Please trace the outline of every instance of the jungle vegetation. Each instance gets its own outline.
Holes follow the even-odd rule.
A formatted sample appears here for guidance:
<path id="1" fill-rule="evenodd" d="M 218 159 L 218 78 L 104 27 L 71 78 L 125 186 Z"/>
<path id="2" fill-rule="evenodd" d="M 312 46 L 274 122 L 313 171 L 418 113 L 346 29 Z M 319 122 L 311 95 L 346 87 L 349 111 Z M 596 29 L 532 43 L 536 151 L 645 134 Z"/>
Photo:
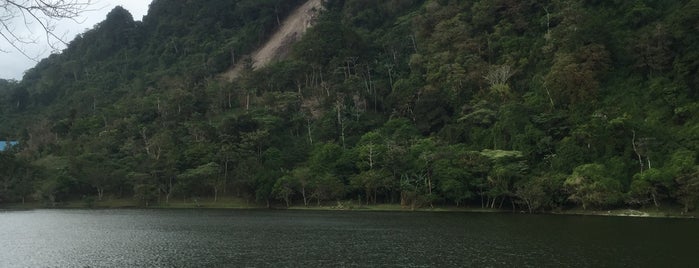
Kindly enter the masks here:
<path id="1" fill-rule="evenodd" d="M 284 16 L 303 1 L 297 0 L 235 0 L 182 1 L 154 0 L 144 21 L 135 21 L 127 11 L 117 6 L 100 24 L 71 41 L 66 49 L 41 61 L 18 81 L 0 81 L 0 140 L 18 140 L 21 144 L 0 154 L 0 204 L 30 200 L 51 204 L 82 198 L 133 198 L 145 205 L 180 198 L 235 196 L 265 205 L 315 205 L 338 200 L 361 200 L 364 204 L 391 203 L 412 207 L 465 206 L 540 211 L 572 208 L 595 209 L 674 206 L 693 211 L 699 198 L 699 1 L 495 0 L 456 1 L 452 0 L 326 0 L 324 10 L 287 58 L 260 69 L 248 68 L 231 83 L 218 76 L 266 41 Z"/>

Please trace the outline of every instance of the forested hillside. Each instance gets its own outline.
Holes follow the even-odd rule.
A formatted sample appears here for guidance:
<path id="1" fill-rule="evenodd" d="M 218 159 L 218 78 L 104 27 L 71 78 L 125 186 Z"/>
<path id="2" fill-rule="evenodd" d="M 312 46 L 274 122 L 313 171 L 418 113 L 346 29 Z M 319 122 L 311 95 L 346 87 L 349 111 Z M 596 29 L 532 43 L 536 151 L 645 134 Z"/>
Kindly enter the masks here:
<path id="1" fill-rule="evenodd" d="M 699 0 L 664 1 L 500 0 L 461 1 L 439 0 L 330 0 L 287 59 L 253 70 L 252 63 L 232 83 L 218 76 L 264 43 L 289 12 L 306 1 L 242 0 L 177 1 L 154 0 L 143 22 L 134 21 L 126 10 L 116 7 L 102 23 L 70 42 L 67 49 L 40 62 L 19 81 L 0 81 L 0 140 L 20 140 L 20 146 L 0 154 L 0 203 L 31 201 L 53 204 L 82 199 L 134 198 L 144 205 L 205 197 L 232 196 L 267 205 L 313 205 L 344 200 L 366 203 L 399 203 L 407 207 L 468 206 L 536 211 L 572 208 L 595 209 L 630 207 L 677 207 L 693 211 L 699 199 Z"/>

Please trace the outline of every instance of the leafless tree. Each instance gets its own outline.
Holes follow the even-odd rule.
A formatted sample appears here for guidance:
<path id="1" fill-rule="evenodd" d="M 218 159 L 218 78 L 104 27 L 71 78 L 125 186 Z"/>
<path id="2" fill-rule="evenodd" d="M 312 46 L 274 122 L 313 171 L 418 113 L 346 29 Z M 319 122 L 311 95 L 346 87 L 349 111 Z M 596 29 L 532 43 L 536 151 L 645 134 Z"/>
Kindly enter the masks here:
<path id="1" fill-rule="evenodd" d="M 490 85 L 491 90 L 494 93 L 498 94 L 501 98 L 506 99 L 510 94 L 510 88 L 507 82 L 514 74 L 515 72 L 510 65 L 505 64 L 503 65 L 497 65 L 492 67 L 484 77 Z"/>
<path id="2" fill-rule="evenodd" d="M 505 64 L 503 65 L 499 65 L 491 67 L 489 71 L 484 77 L 490 84 L 491 86 L 498 85 L 502 85 L 506 84 L 510 77 L 514 75 L 514 71 L 510 65 Z"/>
<path id="3" fill-rule="evenodd" d="M 71 20 L 76 21 L 83 12 L 88 11 L 88 7 L 93 4 L 94 0 L 0 0 L 0 35 L 12 48 L 31 60 L 36 58 L 29 55 L 23 45 L 38 43 L 40 39 L 33 32 L 32 28 L 37 26 L 43 33 L 45 41 L 53 50 L 57 49 L 59 44 L 65 44 L 66 42 L 63 37 L 56 32 L 56 22 L 63 20 Z M 25 28 L 29 33 L 28 35 L 22 34 L 20 28 Z M 0 47 L 0 52 L 9 52 L 5 48 Z"/>

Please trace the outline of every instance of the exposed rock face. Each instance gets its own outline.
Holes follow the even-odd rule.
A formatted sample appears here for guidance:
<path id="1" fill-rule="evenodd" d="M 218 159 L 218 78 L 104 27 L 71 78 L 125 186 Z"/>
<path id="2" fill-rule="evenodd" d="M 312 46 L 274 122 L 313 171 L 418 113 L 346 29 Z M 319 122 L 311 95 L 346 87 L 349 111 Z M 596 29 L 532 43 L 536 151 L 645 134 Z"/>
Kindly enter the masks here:
<path id="1" fill-rule="evenodd" d="M 285 58 L 289 53 L 291 49 L 291 45 L 300 39 L 303 35 L 312 25 L 319 12 L 322 8 L 322 0 L 309 0 L 290 14 L 283 20 L 279 29 L 270 37 L 268 41 L 251 55 L 249 57 L 252 62 L 252 68 L 255 69 L 265 66 L 271 62 Z M 246 61 L 240 61 L 221 76 L 230 81 L 236 78 L 245 67 Z"/>

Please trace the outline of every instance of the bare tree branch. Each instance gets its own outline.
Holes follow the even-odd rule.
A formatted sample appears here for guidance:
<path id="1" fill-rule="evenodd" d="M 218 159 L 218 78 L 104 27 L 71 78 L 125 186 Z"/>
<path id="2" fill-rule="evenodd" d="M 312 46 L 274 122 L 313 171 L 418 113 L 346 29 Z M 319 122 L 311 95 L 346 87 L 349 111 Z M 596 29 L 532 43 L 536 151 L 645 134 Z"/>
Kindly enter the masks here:
<path id="1" fill-rule="evenodd" d="M 80 17 L 83 12 L 88 11 L 88 7 L 93 4 L 94 0 L 0 0 L 0 36 L 6 42 L 16 51 L 28 58 L 36 61 L 38 57 L 31 57 L 23 46 L 27 44 L 36 44 L 39 40 L 32 31 L 32 25 L 38 24 L 43 32 L 45 41 L 51 49 L 56 50 L 59 48 L 59 44 L 67 44 L 63 36 L 59 36 L 56 30 L 56 22 L 66 19 L 76 21 Z M 16 29 L 14 23 L 19 22 L 24 25 L 22 30 Z M 24 30 L 29 32 L 27 36 L 20 34 Z M 1 47 L 0 52 L 10 52 Z"/>
<path id="2" fill-rule="evenodd" d="M 496 85 L 501 85 L 506 84 L 510 77 L 514 75 L 514 70 L 512 70 L 511 66 L 506 64 L 502 64 L 504 65 L 499 65 L 491 67 L 489 71 L 484 77 L 490 84 L 491 86 Z"/>

